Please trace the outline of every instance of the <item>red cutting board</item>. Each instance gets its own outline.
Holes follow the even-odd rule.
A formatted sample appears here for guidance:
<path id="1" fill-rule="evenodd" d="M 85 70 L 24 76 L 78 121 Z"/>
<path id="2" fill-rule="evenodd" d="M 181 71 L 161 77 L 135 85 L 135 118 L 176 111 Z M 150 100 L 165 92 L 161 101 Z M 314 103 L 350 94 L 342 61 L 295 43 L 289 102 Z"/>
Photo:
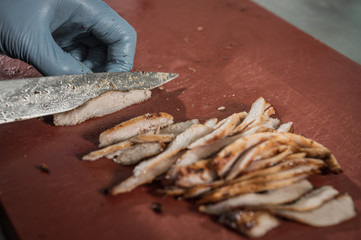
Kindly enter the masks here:
<path id="1" fill-rule="evenodd" d="M 244 237 L 217 224 L 207 216 L 197 213 L 192 204 L 160 196 L 154 192 L 156 186 L 142 186 L 129 193 L 113 197 L 104 195 L 102 191 L 131 175 L 132 168 L 119 166 L 105 158 L 94 162 L 84 162 L 80 160 L 83 155 L 97 148 L 99 133 L 120 122 L 148 112 L 167 112 L 174 115 L 176 122 L 199 117 L 200 121 L 213 117 L 223 118 L 235 112 L 248 111 L 252 102 L 261 96 L 274 105 L 281 122 L 294 121 L 295 132 L 322 143 L 333 151 L 344 170 L 342 175 L 317 177 L 311 179 L 316 186 L 330 184 L 342 192 L 348 192 L 354 200 L 358 214 L 356 218 L 333 227 L 314 228 L 295 223 L 285 222 L 261 239 L 358 239 L 361 234 L 360 214 L 361 204 L 360 158 L 361 154 L 361 66 L 355 63 L 253 3 L 245 0 L 180 0 L 116 0 L 106 2 L 133 25 L 139 35 L 134 70 L 176 72 L 180 75 L 177 79 L 165 85 L 163 90 L 154 90 L 150 100 L 105 117 L 91 120 L 77 126 L 67 127 L 55 127 L 47 120 L 36 119 L 0 125 L 0 197 L 3 209 L 2 217 L 7 217 L 8 222 L 18 238 L 26 240 L 35 239 L 205 239 L 240 239 Z M 16 61 L 1 56 L 2 65 L 0 71 L 2 79 L 39 75 L 36 71 Z M 164 210 L 163 214 L 156 214 L 149 207 L 155 201 L 163 204 Z M 50 175 L 41 172 L 33 166 L 44 163 L 50 168 Z M 225 111 L 216 110 L 224 105 Z"/>

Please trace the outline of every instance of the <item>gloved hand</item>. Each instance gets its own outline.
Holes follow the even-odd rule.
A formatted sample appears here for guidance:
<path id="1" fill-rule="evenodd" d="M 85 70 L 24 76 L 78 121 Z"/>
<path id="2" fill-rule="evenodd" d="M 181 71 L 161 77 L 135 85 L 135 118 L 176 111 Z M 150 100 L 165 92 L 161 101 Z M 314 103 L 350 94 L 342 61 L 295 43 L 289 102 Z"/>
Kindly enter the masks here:
<path id="1" fill-rule="evenodd" d="M 44 75 L 59 75 L 92 72 L 101 72 L 130 71 L 133 66 L 136 42 L 136 33 L 132 26 L 130 25 L 106 4 L 99 0 L 0 0 L 0 52 L 14 58 L 22 60 L 32 65 Z"/>

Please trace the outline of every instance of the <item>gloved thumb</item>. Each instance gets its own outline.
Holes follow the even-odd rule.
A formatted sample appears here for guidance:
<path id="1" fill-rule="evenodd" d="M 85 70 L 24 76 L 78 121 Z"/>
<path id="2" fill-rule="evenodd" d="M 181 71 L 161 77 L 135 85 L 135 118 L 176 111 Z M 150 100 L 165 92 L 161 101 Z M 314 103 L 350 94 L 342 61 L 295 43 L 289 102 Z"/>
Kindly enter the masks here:
<path id="1" fill-rule="evenodd" d="M 28 49 L 27 54 L 27 62 L 34 66 L 39 72 L 46 76 L 59 75 L 81 74 L 84 73 L 91 73 L 92 71 L 81 62 L 75 58 L 70 54 L 64 51 L 55 41 L 49 32 L 44 34 L 46 36 L 40 37 L 36 37 L 36 42 L 35 40 L 32 44 L 28 44 Z"/>

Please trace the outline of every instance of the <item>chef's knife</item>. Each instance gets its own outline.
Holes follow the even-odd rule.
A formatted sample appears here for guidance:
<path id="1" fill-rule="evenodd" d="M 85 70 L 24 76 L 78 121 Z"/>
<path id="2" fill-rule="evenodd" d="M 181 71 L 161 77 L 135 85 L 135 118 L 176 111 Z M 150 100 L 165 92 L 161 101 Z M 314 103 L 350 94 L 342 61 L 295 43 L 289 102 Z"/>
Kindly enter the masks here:
<path id="1" fill-rule="evenodd" d="M 97 73 L 57 76 L 9 80 L 0 81 L 0 124 L 10 122 L 28 119 L 67 111 L 75 108 L 104 92 L 111 90 L 117 90 L 124 91 L 136 89 L 152 89 L 172 80 L 178 76 L 178 74 L 172 73 L 146 72 L 124 72 L 120 73 Z"/>

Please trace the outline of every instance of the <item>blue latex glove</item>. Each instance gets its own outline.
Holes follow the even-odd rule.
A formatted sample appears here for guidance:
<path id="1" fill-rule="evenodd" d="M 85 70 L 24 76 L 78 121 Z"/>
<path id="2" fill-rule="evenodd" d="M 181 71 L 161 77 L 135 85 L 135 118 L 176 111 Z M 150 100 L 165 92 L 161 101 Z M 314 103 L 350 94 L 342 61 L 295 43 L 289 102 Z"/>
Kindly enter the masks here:
<path id="1" fill-rule="evenodd" d="M 59 75 L 92 72 L 107 72 L 130 71 L 133 65 L 136 43 L 136 33 L 132 26 L 122 18 L 106 4 L 99 0 L 0 0 L 0 52 L 14 58 L 22 60 L 32 65 L 44 75 Z"/>

